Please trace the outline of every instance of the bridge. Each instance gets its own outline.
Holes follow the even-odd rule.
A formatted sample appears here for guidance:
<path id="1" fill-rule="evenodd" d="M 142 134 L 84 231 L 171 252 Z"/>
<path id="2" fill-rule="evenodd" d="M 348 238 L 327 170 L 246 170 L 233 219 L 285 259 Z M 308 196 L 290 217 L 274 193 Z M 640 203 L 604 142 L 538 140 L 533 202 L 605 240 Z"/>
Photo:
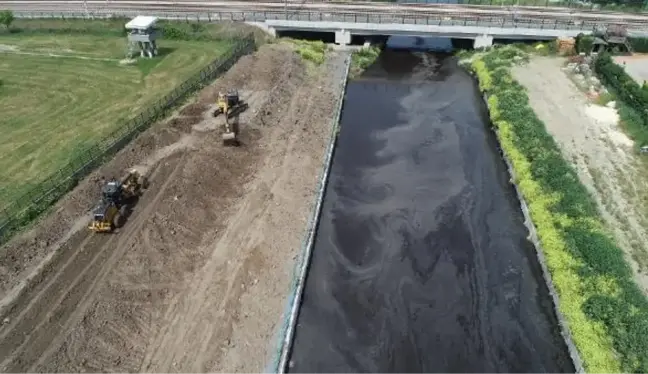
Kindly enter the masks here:
<path id="1" fill-rule="evenodd" d="M 513 23 L 500 22 L 496 20 L 482 20 L 475 22 L 475 25 L 469 25 L 463 22 L 455 23 L 442 20 L 437 24 L 374 23 L 368 22 L 303 21 L 284 20 L 265 20 L 265 25 L 274 36 L 277 32 L 286 31 L 329 32 L 335 33 L 335 43 L 341 45 L 349 44 L 353 35 L 371 36 L 375 35 L 384 36 L 400 36 L 437 37 L 474 40 L 473 47 L 478 48 L 492 46 L 495 39 L 520 40 L 551 40 L 560 37 L 576 37 L 579 33 L 592 34 L 592 29 L 575 28 L 556 23 L 531 22 L 520 25 Z"/>
<path id="2" fill-rule="evenodd" d="M 0 0 L 0 9 L 12 9 L 17 17 L 88 17 L 133 16 L 144 13 L 164 19 L 183 19 L 201 22 L 233 21 L 248 22 L 263 26 L 274 34 L 289 31 L 329 32 L 335 34 L 335 43 L 343 45 L 350 43 L 352 35 L 371 36 L 375 35 L 388 36 L 396 35 L 426 37 L 443 37 L 474 40 L 474 46 L 479 48 L 491 45 L 495 39 L 522 40 L 550 40 L 559 37 L 574 37 L 580 33 L 591 34 L 595 28 L 612 24 L 623 24 L 628 27 L 630 36 L 648 36 L 648 16 L 641 14 L 626 14 L 603 12 L 570 11 L 521 7 L 514 10 L 500 7 L 474 7 L 451 4 L 375 4 L 346 2 L 340 3 L 309 2 L 303 3 L 269 1 L 252 3 L 241 1 L 156 1 L 152 0 L 70 1 L 42 1 Z"/>

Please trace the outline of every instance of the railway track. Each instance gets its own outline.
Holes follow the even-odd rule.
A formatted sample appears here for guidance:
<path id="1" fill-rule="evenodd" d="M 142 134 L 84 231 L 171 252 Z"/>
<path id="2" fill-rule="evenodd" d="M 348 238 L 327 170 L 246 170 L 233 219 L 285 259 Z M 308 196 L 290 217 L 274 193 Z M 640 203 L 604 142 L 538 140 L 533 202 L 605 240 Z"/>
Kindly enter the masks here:
<path id="1" fill-rule="evenodd" d="M 186 6 L 190 5 L 210 7 L 208 6 L 217 6 L 222 9 L 233 10 L 245 9 L 250 10 L 264 10 L 282 8 L 306 10 L 355 12 L 378 11 L 387 11 L 391 13 L 406 12 L 421 12 L 425 14 L 437 14 L 460 13 L 475 15 L 496 15 L 511 14 L 514 10 L 509 7 L 504 7 L 477 5 L 443 4 L 417 4 L 369 3 L 365 1 L 341 2 L 320 2 L 291 0 L 285 1 L 273 0 L 258 2 L 248 0 L 226 1 L 200 1 L 190 0 L 168 1 L 143 0 L 135 1 L 108 1 L 87 1 L 88 5 L 98 3 L 114 5 L 123 4 L 140 4 L 153 3 L 161 5 L 169 5 Z M 543 7 L 521 6 L 514 9 L 519 16 L 535 16 L 568 17 L 582 19 L 591 19 L 648 20 L 648 14 L 632 14 L 617 12 L 576 9 L 553 7 L 547 8 Z M 83 4 L 83 1 L 64 1 L 36 0 L 32 1 L 16 0 L 3 0 L 0 4 L 16 6 L 31 4 L 54 5 Z M 253 9 L 249 8 L 253 2 Z"/>
<path id="2" fill-rule="evenodd" d="M 117 13 L 121 11 L 151 11 L 176 14 L 238 12 L 247 14 L 263 12 L 277 19 L 289 15 L 293 18 L 313 20 L 332 20 L 332 18 L 343 16 L 347 19 L 367 18 L 386 20 L 393 18 L 405 19 L 414 23 L 426 23 L 448 21 L 498 22 L 497 20 L 511 20 L 515 14 L 517 27 L 521 27 L 525 24 L 555 22 L 563 24 L 578 26 L 584 29 L 597 25 L 614 23 L 623 24 L 631 28 L 648 32 L 648 15 L 615 13 L 608 12 L 574 11 L 568 9 L 556 10 L 537 9 L 532 7 L 520 7 L 515 10 L 509 8 L 447 4 L 407 4 L 352 2 L 336 3 L 293 1 L 286 2 L 275 0 L 261 2 L 239 1 L 206 1 L 184 0 L 173 1 L 163 0 L 93 0 L 87 1 L 73 0 L 69 1 L 51 0 L 0 0 L 0 9 L 4 8 L 19 12 L 55 12 L 59 13 L 88 12 L 99 14 Z"/>

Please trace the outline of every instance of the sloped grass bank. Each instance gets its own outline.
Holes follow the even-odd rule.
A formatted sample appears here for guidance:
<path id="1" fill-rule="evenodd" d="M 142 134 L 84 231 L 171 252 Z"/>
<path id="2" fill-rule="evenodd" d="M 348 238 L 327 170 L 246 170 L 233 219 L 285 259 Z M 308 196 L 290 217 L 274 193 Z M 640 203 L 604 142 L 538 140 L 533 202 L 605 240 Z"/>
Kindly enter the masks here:
<path id="1" fill-rule="evenodd" d="M 478 77 L 480 90 L 486 94 L 491 119 L 501 145 L 516 174 L 515 181 L 527 202 L 560 303 L 559 310 L 566 319 L 586 372 L 648 372 L 648 302 L 634 282 L 630 266 L 626 263 L 621 250 L 605 230 L 594 199 L 579 180 L 575 171 L 563 157 L 557 144 L 533 111 L 524 88 L 512 78 L 509 69 L 514 62 L 524 56 L 524 52 L 511 46 L 474 56 L 470 67 Z"/>

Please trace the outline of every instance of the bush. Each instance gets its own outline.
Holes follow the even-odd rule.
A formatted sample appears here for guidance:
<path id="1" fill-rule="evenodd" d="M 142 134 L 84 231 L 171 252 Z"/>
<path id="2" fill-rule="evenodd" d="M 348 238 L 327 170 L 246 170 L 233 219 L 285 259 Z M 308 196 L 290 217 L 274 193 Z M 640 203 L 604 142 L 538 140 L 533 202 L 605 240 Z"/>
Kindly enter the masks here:
<path id="1" fill-rule="evenodd" d="M 516 175 L 516 182 L 528 204 L 560 302 L 560 311 L 568 322 L 574 342 L 588 372 L 648 372 L 648 301 L 634 282 L 631 270 L 619 248 L 605 230 L 594 199 L 580 182 L 575 171 L 563 157 L 558 146 L 531 108 L 524 88 L 514 80 L 509 71 L 513 60 L 502 56 L 513 52 L 500 49 L 477 57 L 470 66 L 478 77 L 480 88 L 488 97 L 490 116 L 503 150 L 511 162 Z"/>
<path id="2" fill-rule="evenodd" d="M 374 63 L 379 56 L 381 51 L 381 48 L 377 46 L 369 46 L 371 47 L 361 49 L 357 51 L 352 54 L 351 66 L 350 68 L 352 77 L 359 75 L 361 73 Z"/>
<path id="3" fill-rule="evenodd" d="M 312 62 L 316 65 L 322 64 L 325 60 L 326 53 L 329 51 L 330 47 L 326 45 L 323 41 L 312 41 L 296 39 L 286 39 L 290 42 L 296 45 L 296 52 L 300 55 L 302 59 Z"/>
<path id="4" fill-rule="evenodd" d="M 594 65 L 594 69 L 597 76 L 606 87 L 611 91 L 618 101 L 619 107 L 619 113 L 624 127 L 632 138 L 637 142 L 641 144 L 648 144 L 648 87 L 639 84 L 625 72 L 624 68 L 615 63 L 609 54 L 603 54 L 596 58 Z"/>
<path id="5" fill-rule="evenodd" d="M 6 29 L 9 29 L 12 23 L 14 22 L 15 18 L 13 12 L 9 10 L 3 10 L 5 11 L 0 11 L 0 24 L 4 25 Z"/>
<path id="6" fill-rule="evenodd" d="M 580 34 L 577 35 L 575 44 L 575 48 L 577 53 L 584 53 L 588 54 L 591 52 L 593 44 L 594 38 L 593 36 L 580 33 Z"/>
<path id="7" fill-rule="evenodd" d="M 647 53 L 648 51 L 648 38 L 644 37 L 632 37 L 628 39 L 635 53 L 636 52 L 641 53 Z"/>

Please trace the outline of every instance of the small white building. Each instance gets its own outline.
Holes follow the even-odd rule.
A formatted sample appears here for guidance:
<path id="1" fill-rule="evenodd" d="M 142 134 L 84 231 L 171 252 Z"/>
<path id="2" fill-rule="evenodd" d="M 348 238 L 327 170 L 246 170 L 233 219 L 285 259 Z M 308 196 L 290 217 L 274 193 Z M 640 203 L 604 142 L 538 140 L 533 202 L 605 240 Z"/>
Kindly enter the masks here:
<path id="1" fill-rule="evenodd" d="M 158 50 L 156 42 L 159 36 L 159 33 L 155 27 L 158 20 L 158 17 L 148 16 L 138 16 L 126 23 L 125 27 L 128 31 L 129 53 L 131 56 L 139 49 L 140 56 L 152 58 L 153 56 L 158 55 Z"/>

